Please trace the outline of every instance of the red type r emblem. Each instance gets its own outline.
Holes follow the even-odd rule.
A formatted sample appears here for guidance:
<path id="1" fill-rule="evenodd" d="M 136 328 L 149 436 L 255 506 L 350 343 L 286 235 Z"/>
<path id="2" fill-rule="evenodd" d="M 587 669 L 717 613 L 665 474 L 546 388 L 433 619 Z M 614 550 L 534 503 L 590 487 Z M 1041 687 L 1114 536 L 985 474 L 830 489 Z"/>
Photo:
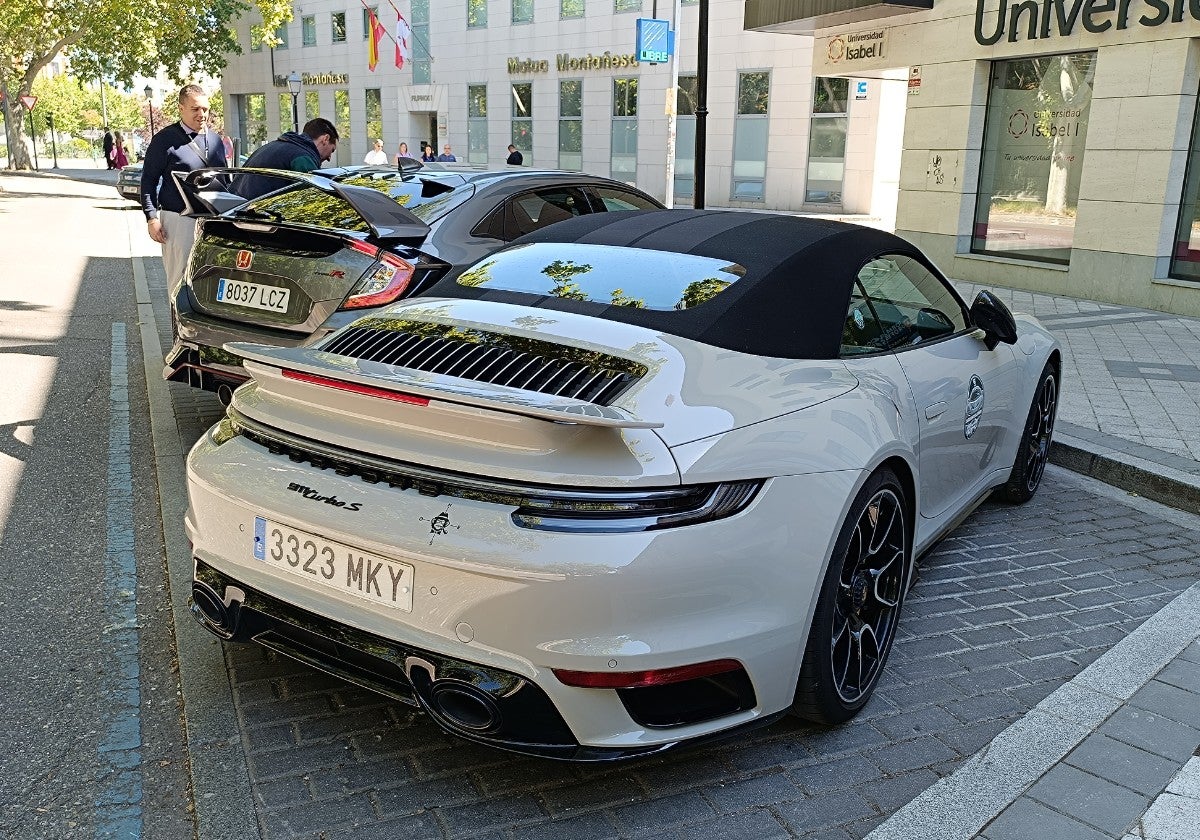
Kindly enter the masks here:
<path id="1" fill-rule="evenodd" d="M 253 252 L 246 250 L 240 250 L 237 252 L 235 265 L 237 269 L 244 270 L 250 268 L 253 258 Z"/>

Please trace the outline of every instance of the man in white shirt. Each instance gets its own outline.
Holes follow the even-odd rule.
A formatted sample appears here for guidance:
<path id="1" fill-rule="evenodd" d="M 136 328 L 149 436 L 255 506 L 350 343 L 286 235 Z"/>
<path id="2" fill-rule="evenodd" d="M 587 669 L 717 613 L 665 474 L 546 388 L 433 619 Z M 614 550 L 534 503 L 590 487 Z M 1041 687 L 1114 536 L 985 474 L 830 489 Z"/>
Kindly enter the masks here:
<path id="1" fill-rule="evenodd" d="M 387 154 L 383 151 L 383 142 L 380 138 L 373 141 L 373 146 L 372 150 L 368 152 L 364 159 L 364 164 L 375 165 L 386 165 L 388 162 Z"/>

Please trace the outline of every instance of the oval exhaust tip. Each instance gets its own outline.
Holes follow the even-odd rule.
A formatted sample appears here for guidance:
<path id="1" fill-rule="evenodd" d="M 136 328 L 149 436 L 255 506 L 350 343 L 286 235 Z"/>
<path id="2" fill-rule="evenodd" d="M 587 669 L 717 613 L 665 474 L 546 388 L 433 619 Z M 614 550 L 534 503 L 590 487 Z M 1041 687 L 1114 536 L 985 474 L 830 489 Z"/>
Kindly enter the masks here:
<path id="1" fill-rule="evenodd" d="M 491 696 L 474 686 L 454 680 L 438 680 L 432 684 L 430 694 L 430 704 L 433 710 L 455 726 L 476 733 L 485 733 L 495 731 L 501 725 L 501 714 L 499 708 Z"/>

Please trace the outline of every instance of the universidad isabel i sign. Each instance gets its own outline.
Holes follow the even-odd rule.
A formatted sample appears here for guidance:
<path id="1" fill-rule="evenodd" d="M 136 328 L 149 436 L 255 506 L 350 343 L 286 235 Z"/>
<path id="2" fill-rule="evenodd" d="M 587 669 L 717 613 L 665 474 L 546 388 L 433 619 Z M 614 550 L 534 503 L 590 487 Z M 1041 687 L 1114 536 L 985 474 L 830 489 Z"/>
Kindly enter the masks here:
<path id="1" fill-rule="evenodd" d="M 1009 41 L 1047 39 L 1057 36 L 1071 36 L 1079 25 L 1088 33 L 1103 33 L 1110 30 L 1126 30 L 1132 25 L 1152 28 L 1168 23 L 1184 22 L 1185 15 L 1194 20 L 1200 20 L 1200 0 L 1019 0 L 1001 0 L 995 13 L 984 12 L 986 0 L 976 0 L 974 35 L 978 45 L 990 46 L 1005 38 Z"/>

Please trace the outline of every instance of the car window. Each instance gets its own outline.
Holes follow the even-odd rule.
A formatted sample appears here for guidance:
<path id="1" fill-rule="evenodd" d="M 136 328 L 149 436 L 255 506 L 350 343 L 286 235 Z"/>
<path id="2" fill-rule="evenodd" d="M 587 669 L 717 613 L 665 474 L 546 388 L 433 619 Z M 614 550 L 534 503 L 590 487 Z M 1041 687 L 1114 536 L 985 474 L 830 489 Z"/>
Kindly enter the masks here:
<path id="1" fill-rule="evenodd" d="M 608 187 L 596 186 L 591 188 L 606 211 L 619 211 L 660 209 L 659 205 L 645 197 L 629 191 Z"/>
<path id="2" fill-rule="evenodd" d="M 852 287 L 850 303 L 842 335 L 841 353 L 842 357 L 879 352 L 886 349 L 886 344 L 883 338 L 883 330 L 868 302 L 861 283 L 856 281 Z"/>
<path id="3" fill-rule="evenodd" d="M 505 211 L 505 240 L 511 240 L 559 221 L 591 212 L 581 189 L 564 187 L 534 191 L 520 194 L 507 201 Z"/>
<path id="4" fill-rule="evenodd" d="M 859 272 L 857 278 L 866 297 L 866 303 L 877 320 L 882 331 L 879 340 L 883 346 L 894 349 L 917 345 L 965 330 L 967 321 L 961 303 L 946 285 L 916 260 L 902 255 L 886 255 L 869 261 Z"/>

